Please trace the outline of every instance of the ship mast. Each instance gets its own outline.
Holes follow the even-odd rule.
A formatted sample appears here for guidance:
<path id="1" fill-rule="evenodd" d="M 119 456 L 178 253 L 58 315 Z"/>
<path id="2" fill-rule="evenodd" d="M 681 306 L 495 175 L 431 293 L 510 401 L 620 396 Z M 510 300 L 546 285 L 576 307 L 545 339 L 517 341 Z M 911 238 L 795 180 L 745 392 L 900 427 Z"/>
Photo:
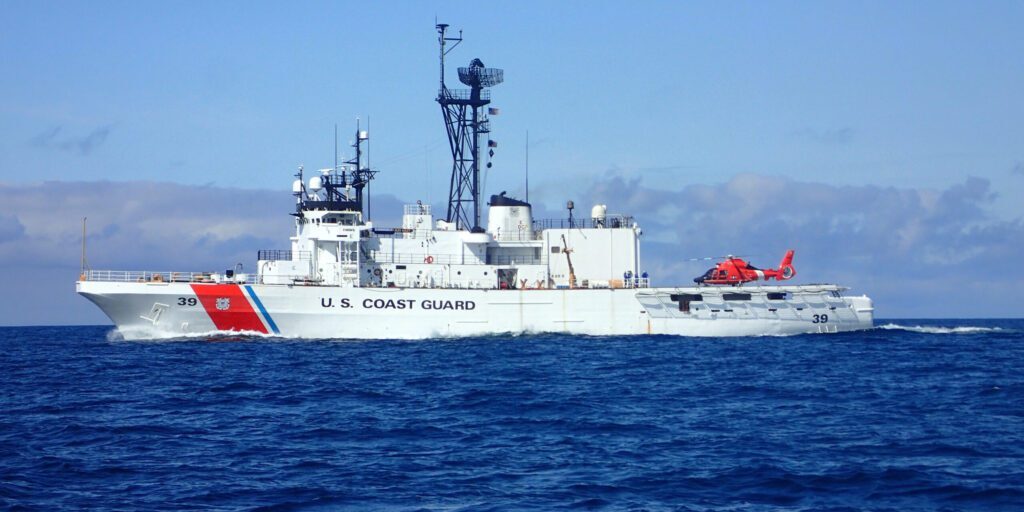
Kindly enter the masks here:
<path id="1" fill-rule="evenodd" d="M 364 168 L 363 157 L 362 143 L 369 140 L 368 130 L 361 130 L 360 119 L 357 119 L 357 123 L 355 135 L 355 139 L 351 147 L 354 149 L 355 155 L 353 158 L 344 162 L 345 164 L 353 166 L 351 170 L 349 185 L 355 189 L 355 198 L 348 198 L 355 201 L 359 206 L 361 212 L 365 211 L 368 218 L 370 202 L 368 186 L 370 182 L 374 178 L 378 171 L 370 169 L 368 162 Z M 363 200 L 363 188 L 367 188 L 365 207 Z M 346 181 L 343 174 L 341 186 L 345 187 Z"/>
<path id="2" fill-rule="evenodd" d="M 461 30 L 458 37 L 446 37 L 448 24 L 439 24 L 435 26 L 439 35 L 440 87 L 437 99 L 443 114 L 453 160 L 446 221 L 455 224 L 457 229 L 469 229 L 475 232 L 483 232 L 480 222 L 481 215 L 480 194 L 480 136 L 489 132 L 488 111 L 482 108 L 490 103 L 490 92 L 484 89 L 503 83 L 503 70 L 485 67 L 480 59 L 473 59 L 468 67 L 458 67 L 459 81 L 470 87 L 469 91 L 448 89 L 445 83 L 445 56 L 462 41 Z M 448 42 L 455 42 L 450 48 L 445 49 Z"/>

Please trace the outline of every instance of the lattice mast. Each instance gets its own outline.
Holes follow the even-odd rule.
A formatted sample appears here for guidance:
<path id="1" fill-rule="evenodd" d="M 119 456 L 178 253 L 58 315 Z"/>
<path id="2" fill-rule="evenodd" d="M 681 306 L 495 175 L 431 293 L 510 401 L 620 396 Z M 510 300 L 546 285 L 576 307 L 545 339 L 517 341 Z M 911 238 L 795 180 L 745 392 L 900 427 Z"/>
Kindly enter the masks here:
<path id="1" fill-rule="evenodd" d="M 480 191 L 480 136 L 490 132 L 487 111 L 482 108 L 490 103 L 490 93 L 485 89 L 500 84 L 503 80 L 503 70 L 485 67 L 480 59 L 473 59 L 468 67 L 458 68 L 460 82 L 470 87 L 470 90 L 460 89 L 452 90 L 447 88 L 445 82 L 445 56 L 462 41 L 461 30 L 458 37 L 446 37 L 448 24 L 438 24 L 440 54 L 440 86 L 437 101 L 441 105 L 453 160 L 446 221 L 455 223 L 457 229 L 469 229 L 475 232 L 484 231 L 480 224 L 481 214 Z M 448 42 L 454 42 L 450 47 L 446 48 Z"/>

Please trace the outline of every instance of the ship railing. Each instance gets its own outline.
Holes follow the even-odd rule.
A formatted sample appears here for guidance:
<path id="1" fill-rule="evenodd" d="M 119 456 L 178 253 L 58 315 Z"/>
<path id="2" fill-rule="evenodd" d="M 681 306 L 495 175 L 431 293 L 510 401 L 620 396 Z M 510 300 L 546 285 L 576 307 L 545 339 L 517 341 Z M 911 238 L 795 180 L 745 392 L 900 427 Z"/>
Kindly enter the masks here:
<path id="1" fill-rule="evenodd" d="M 263 275 L 254 276 L 255 284 L 268 285 L 286 285 L 309 286 L 318 286 L 322 285 L 322 280 L 306 274 L 279 274 Z"/>
<path id="2" fill-rule="evenodd" d="M 119 282 L 178 283 L 211 283 L 228 281 L 237 283 L 244 282 L 241 275 L 228 277 L 223 274 L 214 272 L 188 272 L 166 271 L 132 271 L 110 270 L 89 270 L 82 274 L 83 281 Z"/>
<path id="3" fill-rule="evenodd" d="M 473 99 L 471 89 L 448 89 L 447 88 L 439 90 L 438 97 L 453 100 L 469 101 Z M 484 89 L 479 92 L 479 100 L 491 100 L 490 90 Z"/>
<path id="4" fill-rule="evenodd" d="M 524 256 L 514 256 L 505 255 L 488 257 L 487 261 L 479 261 L 470 257 L 465 257 L 460 254 L 429 254 L 397 253 L 370 251 L 367 256 L 371 263 L 400 264 L 418 264 L 423 263 L 432 264 L 481 265 L 533 265 L 544 264 L 543 258 Z"/>
<path id="5" fill-rule="evenodd" d="M 537 257 L 510 255 L 494 255 L 488 257 L 488 264 L 493 265 L 540 265 L 545 264 L 545 260 L 543 258 Z"/>
<path id="6" fill-rule="evenodd" d="M 431 205 L 427 204 L 406 204 L 403 211 L 404 215 L 431 215 Z"/>
<path id="7" fill-rule="evenodd" d="M 494 234 L 494 240 L 500 242 L 517 242 L 534 241 L 540 239 L 540 232 L 529 229 L 531 230 L 501 231 Z"/>
<path id="8" fill-rule="evenodd" d="M 433 231 L 428 228 L 417 229 L 403 228 L 374 228 L 373 232 L 377 238 L 420 239 L 427 239 L 433 237 Z"/>
<path id="9" fill-rule="evenodd" d="M 398 253 L 371 251 L 368 258 L 373 262 L 378 263 L 405 264 L 431 263 L 436 264 L 463 264 L 463 255 L 433 254 L 428 255 L 424 254 Z"/>
<path id="10" fill-rule="evenodd" d="M 632 278 L 623 280 L 624 288 L 650 288 L 650 282 L 649 278 Z"/>
<path id="11" fill-rule="evenodd" d="M 631 228 L 634 223 L 634 218 L 628 215 L 614 214 L 608 214 L 604 219 L 582 218 L 564 219 L 537 219 L 533 221 L 533 228 L 536 230 L 551 229 L 578 229 L 601 228 L 617 229 L 618 228 Z"/>

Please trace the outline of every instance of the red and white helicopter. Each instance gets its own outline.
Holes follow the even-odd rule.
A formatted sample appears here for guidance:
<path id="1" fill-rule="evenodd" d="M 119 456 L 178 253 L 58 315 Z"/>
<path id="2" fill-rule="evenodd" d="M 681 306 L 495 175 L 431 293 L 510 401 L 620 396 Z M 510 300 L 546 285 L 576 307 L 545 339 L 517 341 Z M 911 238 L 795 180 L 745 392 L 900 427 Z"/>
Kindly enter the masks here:
<path id="1" fill-rule="evenodd" d="M 716 266 L 710 269 L 703 275 L 694 279 L 694 282 L 700 285 L 739 285 L 747 282 L 772 279 L 780 280 L 787 280 L 792 278 L 797 274 L 792 264 L 794 250 L 788 250 L 782 259 L 777 269 L 760 269 L 751 265 L 746 261 L 738 257 L 728 256 Z"/>

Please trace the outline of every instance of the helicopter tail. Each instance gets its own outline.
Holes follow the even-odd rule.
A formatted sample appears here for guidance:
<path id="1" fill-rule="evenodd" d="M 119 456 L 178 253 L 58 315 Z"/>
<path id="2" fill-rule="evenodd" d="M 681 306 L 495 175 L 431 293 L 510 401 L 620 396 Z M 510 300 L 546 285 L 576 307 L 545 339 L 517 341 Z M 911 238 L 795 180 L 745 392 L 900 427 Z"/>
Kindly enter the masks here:
<path id="1" fill-rule="evenodd" d="M 790 249 L 786 253 L 782 259 L 779 266 L 777 280 L 787 280 L 795 277 L 796 271 L 792 264 L 792 262 L 794 255 L 794 250 Z"/>

